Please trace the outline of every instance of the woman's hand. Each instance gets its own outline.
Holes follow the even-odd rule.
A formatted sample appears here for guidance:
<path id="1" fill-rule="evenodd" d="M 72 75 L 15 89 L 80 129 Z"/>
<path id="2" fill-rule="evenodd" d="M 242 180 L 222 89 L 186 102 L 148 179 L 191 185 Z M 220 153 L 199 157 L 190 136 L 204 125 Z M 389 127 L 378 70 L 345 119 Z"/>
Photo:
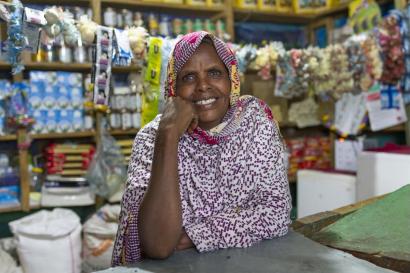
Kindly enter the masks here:
<path id="1" fill-rule="evenodd" d="M 193 243 L 186 233 L 184 229 L 181 235 L 180 239 L 176 248 L 177 251 L 186 249 L 194 247 L 194 245 Z"/>
<path id="2" fill-rule="evenodd" d="M 166 131 L 170 130 L 174 130 L 177 134 L 180 138 L 185 132 L 192 133 L 198 125 L 198 116 L 195 112 L 192 102 L 185 100 L 180 97 L 170 97 L 167 101 L 159 126 L 159 130 L 164 130 Z"/>

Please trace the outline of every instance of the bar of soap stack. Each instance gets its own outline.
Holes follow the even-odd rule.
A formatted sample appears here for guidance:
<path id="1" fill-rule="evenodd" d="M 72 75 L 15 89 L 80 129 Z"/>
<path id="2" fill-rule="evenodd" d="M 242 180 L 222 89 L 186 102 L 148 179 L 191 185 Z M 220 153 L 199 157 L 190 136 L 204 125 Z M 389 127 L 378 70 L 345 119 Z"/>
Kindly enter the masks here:
<path id="1" fill-rule="evenodd" d="M 46 168 L 47 174 L 59 175 L 64 176 L 81 176 L 85 175 L 95 152 L 95 147 L 91 144 L 50 144 L 46 149 L 46 160 L 47 158 Z"/>
<path id="2" fill-rule="evenodd" d="M 131 139 L 126 139 L 124 140 L 117 140 L 117 144 L 120 148 L 125 160 L 124 163 L 124 164 L 128 165 L 132 151 L 133 140 Z"/>
<path id="3" fill-rule="evenodd" d="M 46 175 L 44 183 L 42 187 L 41 205 L 46 207 L 51 206 L 80 206 L 91 205 L 95 203 L 95 196 L 90 187 L 88 180 L 84 177 L 95 153 L 95 147 L 91 144 L 51 144 L 45 149 L 46 165 Z"/>

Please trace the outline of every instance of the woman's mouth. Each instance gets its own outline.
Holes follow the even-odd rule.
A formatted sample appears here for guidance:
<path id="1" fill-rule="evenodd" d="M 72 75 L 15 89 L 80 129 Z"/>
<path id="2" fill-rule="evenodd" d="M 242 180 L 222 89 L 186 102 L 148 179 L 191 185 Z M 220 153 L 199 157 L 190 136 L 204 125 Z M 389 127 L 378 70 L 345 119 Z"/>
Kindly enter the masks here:
<path id="1" fill-rule="evenodd" d="M 210 98 L 206 99 L 200 100 L 194 102 L 195 105 L 206 106 L 213 104 L 216 100 L 216 98 Z"/>

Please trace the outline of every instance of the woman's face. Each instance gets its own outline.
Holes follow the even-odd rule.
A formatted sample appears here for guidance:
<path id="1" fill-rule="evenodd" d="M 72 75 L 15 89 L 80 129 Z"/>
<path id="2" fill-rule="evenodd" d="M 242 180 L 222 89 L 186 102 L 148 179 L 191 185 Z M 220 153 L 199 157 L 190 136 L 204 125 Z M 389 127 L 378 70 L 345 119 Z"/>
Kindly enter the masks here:
<path id="1" fill-rule="evenodd" d="M 184 99 L 192 102 L 199 117 L 199 126 L 203 129 L 208 130 L 218 125 L 222 120 L 228 109 L 230 101 L 230 94 L 231 84 L 227 70 L 224 64 L 217 54 L 213 46 L 209 44 L 203 43 L 199 47 L 178 73 L 176 85 L 176 94 Z"/>

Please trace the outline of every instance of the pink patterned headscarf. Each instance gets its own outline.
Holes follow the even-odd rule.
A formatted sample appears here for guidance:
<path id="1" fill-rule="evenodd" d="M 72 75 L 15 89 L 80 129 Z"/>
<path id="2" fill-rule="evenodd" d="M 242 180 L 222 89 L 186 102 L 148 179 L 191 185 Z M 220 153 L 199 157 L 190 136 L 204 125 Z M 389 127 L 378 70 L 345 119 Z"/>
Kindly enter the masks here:
<path id="1" fill-rule="evenodd" d="M 183 36 L 176 44 L 168 62 L 167 75 L 167 81 L 165 89 L 165 97 L 176 96 L 176 81 L 177 75 L 188 60 L 199 47 L 205 37 L 209 37 L 212 41 L 218 55 L 228 70 L 231 83 L 231 97 L 230 102 L 231 106 L 235 105 L 240 95 L 240 81 L 237 66 L 237 61 L 233 52 L 225 43 L 210 33 L 203 31 L 197 31 Z"/>

